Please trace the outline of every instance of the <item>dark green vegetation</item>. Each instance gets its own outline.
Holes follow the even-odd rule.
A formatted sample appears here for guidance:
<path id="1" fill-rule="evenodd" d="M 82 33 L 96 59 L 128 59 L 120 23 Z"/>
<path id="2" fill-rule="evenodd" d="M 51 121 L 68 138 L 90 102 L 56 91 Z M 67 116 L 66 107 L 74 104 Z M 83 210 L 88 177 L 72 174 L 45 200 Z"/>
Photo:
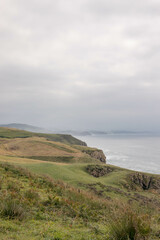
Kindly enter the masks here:
<path id="1" fill-rule="evenodd" d="M 30 156 L 26 158 L 37 160 L 39 160 L 51 162 L 57 162 L 70 163 L 74 163 L 74 159 L 73 158 L 75 157 L 71 156 Z"/>
<path id="2" fill-rule="evenodd" d="M 50 141 L 43 137 L 31 136 L 24 138 L 10 138 L 8 129 L 5 136 L 5 132 L 0 140 L 0 239 L 24 239 L 69 240 L 69 239 L 78 240 L 156 240 L 160 239 L 160 176 L 156 175 L 140 173 L 104 164 L 100 157 L 104 156 L 100 150 L 84 146 L 72 145 L 54 141 Z"/>

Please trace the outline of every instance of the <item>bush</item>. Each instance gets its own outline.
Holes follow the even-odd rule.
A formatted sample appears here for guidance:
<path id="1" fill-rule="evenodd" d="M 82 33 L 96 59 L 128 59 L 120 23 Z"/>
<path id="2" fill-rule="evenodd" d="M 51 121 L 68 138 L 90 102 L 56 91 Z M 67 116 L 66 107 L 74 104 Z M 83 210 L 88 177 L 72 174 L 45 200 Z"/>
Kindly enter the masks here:
<path id="1" fill-rule="evenodd" d="M 16 201 L 17 200 L 9 199 L 5 199 L 5 201 L 4 199 L 2 203 L 1 201 L 0 208 L 0 214 L 2 217 L 6 217 L 10 219 L 12 219 L 16 218 L 20 220 L 24 219 L 26 215 L 26 213 L 24 209 L 21 205 L 21 204 Z"/>
<path id="2" fill-rule="evenodd" d="M 149 233 L 151 232 L 150 221 L 149 216 L 147 215 L 140 215 L 137 213 L 127 209 L 120 212 L 118 215 L 116 214 L 113 219 L 110 226 L 111 230 L 111 239 L 114 240 L 147 240 L 148 238 Z"/>

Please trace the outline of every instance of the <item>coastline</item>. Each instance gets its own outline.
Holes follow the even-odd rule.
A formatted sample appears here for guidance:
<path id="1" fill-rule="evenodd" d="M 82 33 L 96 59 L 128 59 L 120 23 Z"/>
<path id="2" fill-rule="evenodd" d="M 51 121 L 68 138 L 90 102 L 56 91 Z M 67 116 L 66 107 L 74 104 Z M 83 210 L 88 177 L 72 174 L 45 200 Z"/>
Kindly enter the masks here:
<path id="1" fill-rule="evenodd" d="M 160 143 L 160 136 L 156 135 L 148 135 L 110 135 L 105 136 L 100 135 L 94 136 L 75 136 L 86 142 L 89 147 L 93 147 L 97 148 L 102 149 L 106 157 L 107 164 L 112 165 L 130 170 L 135 171 L 152 174 L 160 175 L 160 163 L 159 165 L 160 152 L 158 147 Z"/>

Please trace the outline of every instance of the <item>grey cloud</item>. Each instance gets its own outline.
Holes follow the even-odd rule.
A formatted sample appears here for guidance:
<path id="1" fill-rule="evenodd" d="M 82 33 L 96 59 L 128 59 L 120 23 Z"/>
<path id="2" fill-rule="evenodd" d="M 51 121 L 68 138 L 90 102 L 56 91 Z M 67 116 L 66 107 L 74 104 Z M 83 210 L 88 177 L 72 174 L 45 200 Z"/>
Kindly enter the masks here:
<path id="1" fill-rule="evenodd" d="M 159 13 L 160 9 L 160 4 L 158 0 L 147 1 L 143 0 L 139 1 L 116 0 L 110 1 L 98 0 L 66 1 L 62 0 L 58 1 L 18 0 L 13 1 L 9 0 L 4 1 L 0 0 L 0 42 L 1 46 L 0 67 L 0 123 L 11 122 L 20 122 L 60 129 L 109 129 L 160 130 L 159 122 L 160 118 L 159 107 L 160 76 L 159 67 L 160 57 L 159 53 L 160 47 Z"/>
<path id="2" fill-rule="evenodd" d="M 87 0 L 88 4 L 86 4 L 87 8 L 87 11 L 90 11 L 97 14 L 103 15 L 121 15 L 119 14 L 128 15 L 133 14 L 137 15 L 148 14 L 150 15 L 155 14 L 159 15 L 160 11 L 160 6 L 158 1 L 157 0 L 150 2 L 152 1 L 144 1 L 146 0 L 136 1 L 133 0 L 129 1 L 125 0 L 119 1 L 115 0 L 109 1 L 102 0 L 98 1 L 94 0 Z"/>

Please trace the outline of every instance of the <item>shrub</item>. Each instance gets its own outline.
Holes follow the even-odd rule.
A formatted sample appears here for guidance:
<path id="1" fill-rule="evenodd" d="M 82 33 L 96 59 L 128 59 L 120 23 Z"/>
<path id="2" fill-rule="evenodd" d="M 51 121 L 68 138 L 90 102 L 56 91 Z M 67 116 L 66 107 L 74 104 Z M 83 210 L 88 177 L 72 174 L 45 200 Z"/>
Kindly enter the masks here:
<path id="1" fill-rule="evenodd" d="M 2 217 L 6 217 L 10 219 L 12 219 L 16 218 L 20 220 L 22 220 L 24 217 L 25 219 L 26 213 L 24 209 L 20 203 L 15 200 L 11 199 L 6 199 L 2 201 L 0 205 L 0 214 Z"/>
<path id="2" fill-rule="evenodd" d="M 150 221 L 149 216 L 147 215 L 140 215 L 137 213 L 127 209 L 120 212 L 118 215 L 116 214 L 113 219 L 110 226 L 111 230 L 111 239 L 114 240 L 147 240 L 148 238 L 149 233 L 151 232 Z"/>

